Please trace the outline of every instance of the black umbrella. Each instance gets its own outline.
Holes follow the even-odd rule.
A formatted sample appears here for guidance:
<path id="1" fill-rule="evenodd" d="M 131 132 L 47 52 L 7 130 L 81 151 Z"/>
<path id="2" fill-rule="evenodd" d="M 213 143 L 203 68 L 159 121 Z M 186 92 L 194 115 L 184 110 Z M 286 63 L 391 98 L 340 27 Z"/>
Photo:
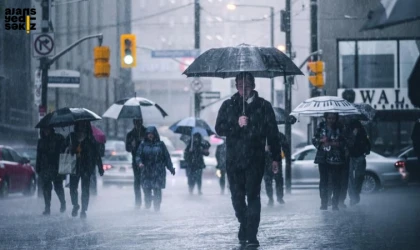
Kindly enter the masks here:
<path id="1" fill-rule="evenodd" d="M 408 80 L 408 95 L 410 100 L 413 105 L 420 108 L 420 57 L 419 57 Z"/>
<path id="2" fill-rule="evenodd" d="M 51 127 L 63 127 L 73 125 L 78 121 L 90 121 L 101 120 L 101 117 L 95 113 L 87 109 L 83 108 L 71 108 L 65 107 L 67 108 L 62 108 L 54 111 L 54 112 L 48 114 L 40 120 L 40 122 L 34 128 Z"/>
<path id="3" fill-rule="evenodd" d="M 275 113 L 275 117 L 277 124 L 285 124 L 287 120 L 288 121 L 292 124 L 294 124 L 297 120 L 294 116 L 290 115 L 287 115 L 284 109 L 277 107 L 273 107 L 274 113 Z"/>
<path id="4" fill-rule="evenodd" d="M 420 0 L 381 0 L 381 6 L 374 10 L 368 13 L 368 21 L 364 25 L 361 30 L 378 29 L 394 25 L 415 20 L 420 19 Z"/>
<path id="5" fill-rule="evenodd" d="M 214 77 L 225 78 L 234 77 L 241 72 L 248 72 L 252 73 L 254 77 L 271 78 L 279 76 L 292 75 L 303 75 L 303 74 L 290 58 L 276 48 L 272 47 L 257 47 L 244 44 L 242 44 L 236 47 L 214 48 L 207 51 L 194 60 L 194 62 L 182 73 L 190 77 Z"/>

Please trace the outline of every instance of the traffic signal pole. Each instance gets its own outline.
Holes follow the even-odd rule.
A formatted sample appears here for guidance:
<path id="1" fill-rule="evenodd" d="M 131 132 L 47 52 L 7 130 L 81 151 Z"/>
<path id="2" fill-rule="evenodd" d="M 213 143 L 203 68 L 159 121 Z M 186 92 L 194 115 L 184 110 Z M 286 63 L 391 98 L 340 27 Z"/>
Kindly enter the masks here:
<path id="1" fill-rule="evenodd" d="M 200 49 L 200 5 L 199 0 L 195 0 L 194 3 L 194 18 L 195 16 L 194 25 L 194 38 L 195 44 L 194 48 L 196 49 Z M 198 91 L 194 93 L 194 113 L 196 118 L 200 118 L 201 102 L 201 97 L 199 91 Z"/>
<path id="2" fill-rule="evenodd" d="M 310 28 L 311 36 L 311 52 L 317 51 L 318 49 L 317 22 L 317 0 L 311 0 L 310 3 L 310 14 L 311 24 Z M 317 124 L 317 119 L 315 118 L 311 118 L 311 129 L 310 138 L 311 136 L 312 138 L 315 133 L 316 128 Z M 314 97 L 314 94 L 316 90 L 316 88 L 312 87 L 310 93 L 311 93 L 311 97 Z M 318 61 L 318 56 L 314 54 L 314 61 Z"/>
<path id="3" fill-rule="evenodd" d="M 40 60 L 40 67 L 42 75 L 41 82 L 41 105 L 39 110 L 40 118 L 46 114 L 47 110 L 47 105 L 48 83 L 48 71 L 49 67 L 48 62 L 48 58 L 43 56 Z M 42 0 L 41 6 L 42 8 L 42 21 L 41 25 L 43 34 L 44 33 L 48 33 L 49 31 L 49 18 L 50 0 Z"/>
<path id="4" fill-rule="evenodd" d="M 285 181 L 286 193 L 291 194 L 291 128 L 291 124 L 289 119 L 287 119 L 285 125 L 285 134 L 289 149 L 285 151 L 285 160 L 286 164 L 285 169 Z M 291 30 L 291 0 L 286 0 L 286 12 L 285 10 L 286 18 L 286 29 L 285 33 L 286 47 L 286 53 L 292 60 L 292 53 Z M 292 97 L 292 93 L 291 92 L 292 88 L 291 86 L 293 79 L 292 77 L 285 77 L 285 109 L 286 114 L 291 114 Z"/>

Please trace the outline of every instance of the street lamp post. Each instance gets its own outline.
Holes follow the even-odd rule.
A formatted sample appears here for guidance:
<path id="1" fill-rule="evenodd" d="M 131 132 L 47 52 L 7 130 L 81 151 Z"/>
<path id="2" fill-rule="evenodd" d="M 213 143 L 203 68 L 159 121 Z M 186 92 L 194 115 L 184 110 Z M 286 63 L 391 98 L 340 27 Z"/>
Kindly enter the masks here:
<path id="1" fill-rule="evenodd" d="M 270 10 L 270 31 L 271 35 L 270 40 L 270 46 L 273 47 L 274 47 L 274 7 L 270 6 L 260 5 L 255 5 L 237 4 L 228 4 L 226 9 L 233 10 L 231 11 L 236 10 L 237 7 L 243 7 L 262 8 L 269 8 Z M 274 107 L 274 78 L 271 78 L 271 103 Z"/>

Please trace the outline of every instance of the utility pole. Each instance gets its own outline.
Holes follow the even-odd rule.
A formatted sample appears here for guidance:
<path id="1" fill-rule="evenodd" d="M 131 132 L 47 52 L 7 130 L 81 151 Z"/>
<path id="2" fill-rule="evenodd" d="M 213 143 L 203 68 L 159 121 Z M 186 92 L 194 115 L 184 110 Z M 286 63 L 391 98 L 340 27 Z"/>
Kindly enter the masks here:
<path id="1" fill-rule="evenodd" d="M 194 15 L 195 19 L 194 24 L 194 38 L 195 44 L 194 48 L 196 49 L 200 49 L 200 5 L 199 0 L 195 0 L 194 5 Z M 195 117 L 198 118 L 200 117 L 201 103 L 200 93 L 199 90 L 194 93 L 194 103 Z"/>
<path id="2" fill-rule="evenodd" d="M 274 7 L 270 7 L 270 14 L 271 36 L 270 40 L 271 40 L 270 46 L 273 47 L 274 47 Z M 274 78 L 271 78 L 271 102 L 272 106 L 276 106 L 274 104 Z"/>
<path id="3" fill-rule="evenodd" d="M 285 171 L 286 189 L 286 193 L 290 194 L 291 192 L 291 133 L 291 124 L 288 118 L 285 124 L 285 134 L 288 144 L 289 149 L 285 150 L 286 156 L 285 155 L 286 161 Z M 285 33 L 286 47 L 286 53 L 290 59 L 294 59 L 292 57 L 291 28 L 291 0 L 286 0 L 286 12 L 285 10 L 286 18 L 286 29 Z M 285 81 L 285 111 L 288 116 L 291 112 L 292 97 L 291 92 L 292 77 L 284 77 Z"/>
<path id="4" fill-rule="evenodd" d="M 318 30 L 317 21 L 317 0 L 311 0 L 310 3 L 310 17 L 311 21 L 310 32 L 310 37 L 311 43 L 310 45 L 311 53 L 317 51 L 318 51 L 318 38 L 317 34 Z M 308 140 L 314 135 L 316 129 L 317 123 L 317 119 L 315 118 L 311 118 L 311 127 Z M 310 92 L 312 97 L 319 95 L 318 90 L 316 87 L 312 86 L 312 84 L 309 84 L 311 90 Z M 317 53 L 313 57 L 313 61 L 317 61 L 319 58 Z"/>
<path id="5" fill-rule="evenodd" d="M 41 105 L 39 108 L 39 112 L 40 120 L 46 114 L 47 110 L 48 85 L 48 71 L 49 67 L 48 62 L 48 58 L 43 56 L 40 60 L 40 67 L 42 75 L 41 82 L 41 90 L 42 88 L 41 97 Z M 42 0 L 41 6 L 42 8 L 42 19 L 41 24 L 42 32 L 44 33 L 48 33 L 49 31 L 49 26 L 50 12 L 49 14 L 50 6 L 50 0 Z"/>

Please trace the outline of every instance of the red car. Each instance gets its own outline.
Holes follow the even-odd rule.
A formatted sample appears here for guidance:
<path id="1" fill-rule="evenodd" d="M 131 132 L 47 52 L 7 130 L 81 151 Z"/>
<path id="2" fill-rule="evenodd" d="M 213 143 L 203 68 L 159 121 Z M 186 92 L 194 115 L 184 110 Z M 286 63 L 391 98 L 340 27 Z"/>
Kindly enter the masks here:
<path id="1" fill-rule="evenodd" d="M 13 149 L 11 147 L 5 146 L 0 145 L 0 197 L 6 197 L 10 193 L 14 193 L 21 192 L 26 195 L 33 195 L 36 189 L 36 176 L 34 168 L 30 164 L 28 159 L 21 156 Z"/>

